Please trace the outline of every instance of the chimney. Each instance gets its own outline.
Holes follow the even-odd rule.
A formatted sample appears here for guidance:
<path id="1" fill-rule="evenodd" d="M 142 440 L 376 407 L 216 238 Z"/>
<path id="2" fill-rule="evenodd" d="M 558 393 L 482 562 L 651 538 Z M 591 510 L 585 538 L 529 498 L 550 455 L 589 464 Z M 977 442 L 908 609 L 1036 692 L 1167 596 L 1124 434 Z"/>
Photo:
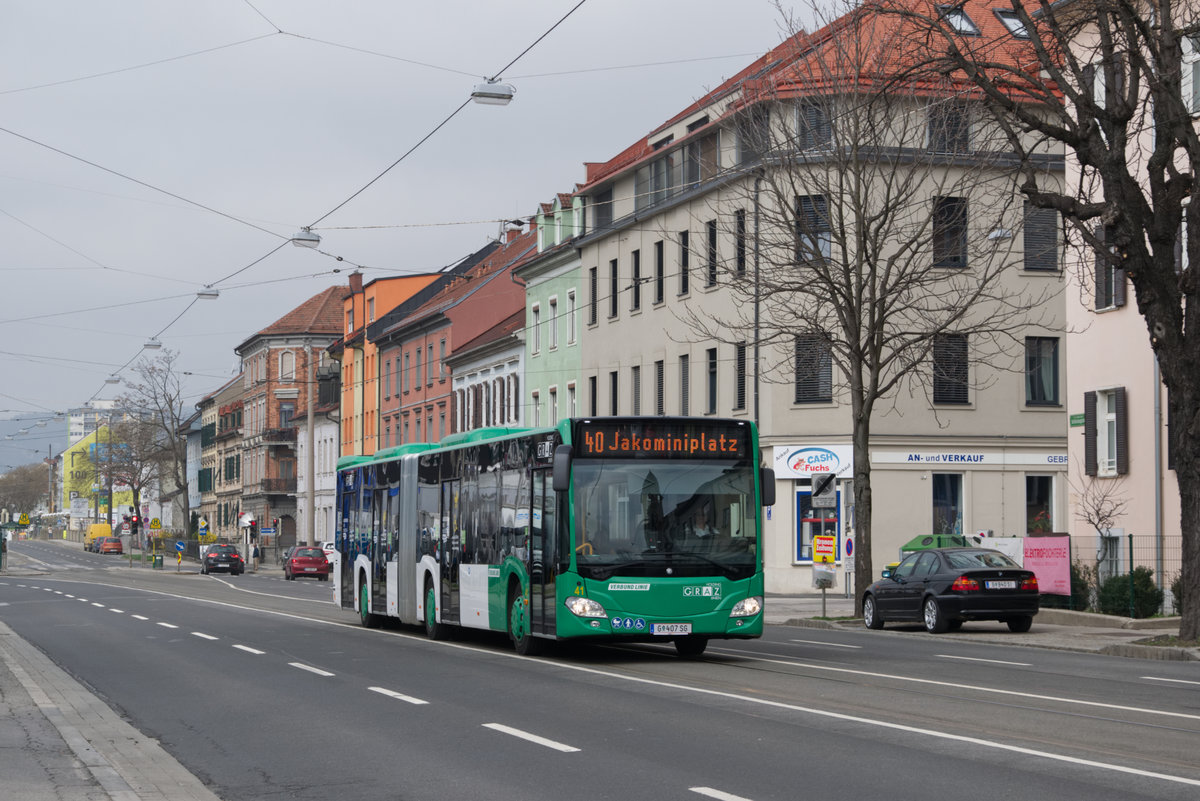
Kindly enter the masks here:
<path id="1" fill-rule="evenodd" d="M 349 286 L 352 293 L 361 293 L 363 289 L 362 273 L 356 270 L 349 275 Z"/>

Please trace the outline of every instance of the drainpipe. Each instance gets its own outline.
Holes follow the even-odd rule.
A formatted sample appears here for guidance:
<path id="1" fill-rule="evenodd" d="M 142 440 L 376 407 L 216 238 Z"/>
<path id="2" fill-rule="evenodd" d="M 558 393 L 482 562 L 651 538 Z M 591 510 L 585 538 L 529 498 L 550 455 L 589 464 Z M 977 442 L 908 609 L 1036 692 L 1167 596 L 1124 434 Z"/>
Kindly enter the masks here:
<path id="1" fill-rule="evenodd" d="M 759 231 L 760 217 L 760 189 L 763 173 L 760 167 L 756 172 L 753 193 L 754 216 L 753 227 L 754 293 L 754 302 L 753 385 L 753 417 L 756 429 L 760 422 L 760 235 Z"/>

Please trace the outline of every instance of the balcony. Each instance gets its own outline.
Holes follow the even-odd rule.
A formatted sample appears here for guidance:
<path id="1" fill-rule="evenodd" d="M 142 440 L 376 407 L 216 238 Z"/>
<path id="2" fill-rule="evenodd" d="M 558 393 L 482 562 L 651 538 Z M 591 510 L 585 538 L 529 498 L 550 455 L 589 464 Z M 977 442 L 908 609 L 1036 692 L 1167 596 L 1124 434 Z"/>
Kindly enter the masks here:
<path id="1" fill-rule="evenodd" d="M 281 428 L 265 429 L 262 435 L 264 443 L 270 445 L 290 445 L 295 443 L 297 438 L 297 429 L 293 427 Z"/>
<path id="2" fill-rule="evenodd" d="M 218 442 L 233 438 L 241 438 L 242 435 L 242 431 L 240 427 L 227 427 L 219 430 L 216 434 L 216 440 Z"/>
<path id="3" fill-rule="evenodd" d="M 265 479 L 261 482 L 262 492 L 265 494 L 295 494 L 297 486 L 297 480 L 294 476 L 293 478 L 271 478 Z"/>

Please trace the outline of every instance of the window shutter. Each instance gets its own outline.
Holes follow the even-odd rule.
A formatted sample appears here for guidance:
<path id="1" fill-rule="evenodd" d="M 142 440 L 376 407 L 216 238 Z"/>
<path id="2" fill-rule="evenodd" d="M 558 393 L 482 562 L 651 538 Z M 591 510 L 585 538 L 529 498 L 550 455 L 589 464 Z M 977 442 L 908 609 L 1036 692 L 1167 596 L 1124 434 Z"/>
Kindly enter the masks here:
<path id="1" fill-rule="evenodd" d="M 1129 471 L 1128 438 L 1126 395 L 1125 387 L 1115 390 L 1116 439 L 1117 443 L 1116 466 L 1117 475 L 1126 475 Z"/>
<path id="2" fill-rule="evenodd" d="M 1113 269 L 1114 274 L 1113 279 L 1113 306 L 1118 307 L 1122 307 L 1126 305 L 1127 297 L 1127 292 L 1126 288 L 1127 284 L 1126 272 L 1124 268 L 1114 268 Z"/>
<path id="3" fill-rule="evenodd" d="M 1084 426 L 1085 448 L 1085 474 L 1089 476 L 1098 476 L 1097 435 L 1097 393 L 1094 391 L 1084 392 Z"/>
<path id="4" fill-rule="evenodd" d="M 1094 309 L 1107 308 L 1106 289 L 1106 260 L 1100 248 L 1094 254 Z M 1094 234 L 1101 244 L 1105 243 L 1106 229 L 1104 225 L 1097 225 L 1094 229 Z"/>
<path id="5" fill-rule="evenodd" d="M 1058 267 L 1058 244 L 1057 240 L 1058 214 L 1057 210 L 1037 208 L 1026 202 L 1024 210 L 1024 267 L 1028 270 L 1056 271 Z"/>

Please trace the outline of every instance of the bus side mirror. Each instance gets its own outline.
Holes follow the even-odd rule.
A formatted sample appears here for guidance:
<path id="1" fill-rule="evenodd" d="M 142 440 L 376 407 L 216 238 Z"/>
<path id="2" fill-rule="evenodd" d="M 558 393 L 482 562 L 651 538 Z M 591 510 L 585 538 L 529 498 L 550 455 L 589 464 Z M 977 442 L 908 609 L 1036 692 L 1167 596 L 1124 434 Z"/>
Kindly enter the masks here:
<path id="1" fill-rule="evenodd" d="M 771 468 L 761 467 L 760 473 L 761 502 L 763 507 L 775 505 L 776 500 L 775 471 Z"/>
<path id="2" fill-rule="evenodd" d="M 570 473 L 573 450 L 572 445 L 562 444 L 555 447 L 553 462 L 552 489 L 557 492 L 566 492 L 570 485 Z"/>

